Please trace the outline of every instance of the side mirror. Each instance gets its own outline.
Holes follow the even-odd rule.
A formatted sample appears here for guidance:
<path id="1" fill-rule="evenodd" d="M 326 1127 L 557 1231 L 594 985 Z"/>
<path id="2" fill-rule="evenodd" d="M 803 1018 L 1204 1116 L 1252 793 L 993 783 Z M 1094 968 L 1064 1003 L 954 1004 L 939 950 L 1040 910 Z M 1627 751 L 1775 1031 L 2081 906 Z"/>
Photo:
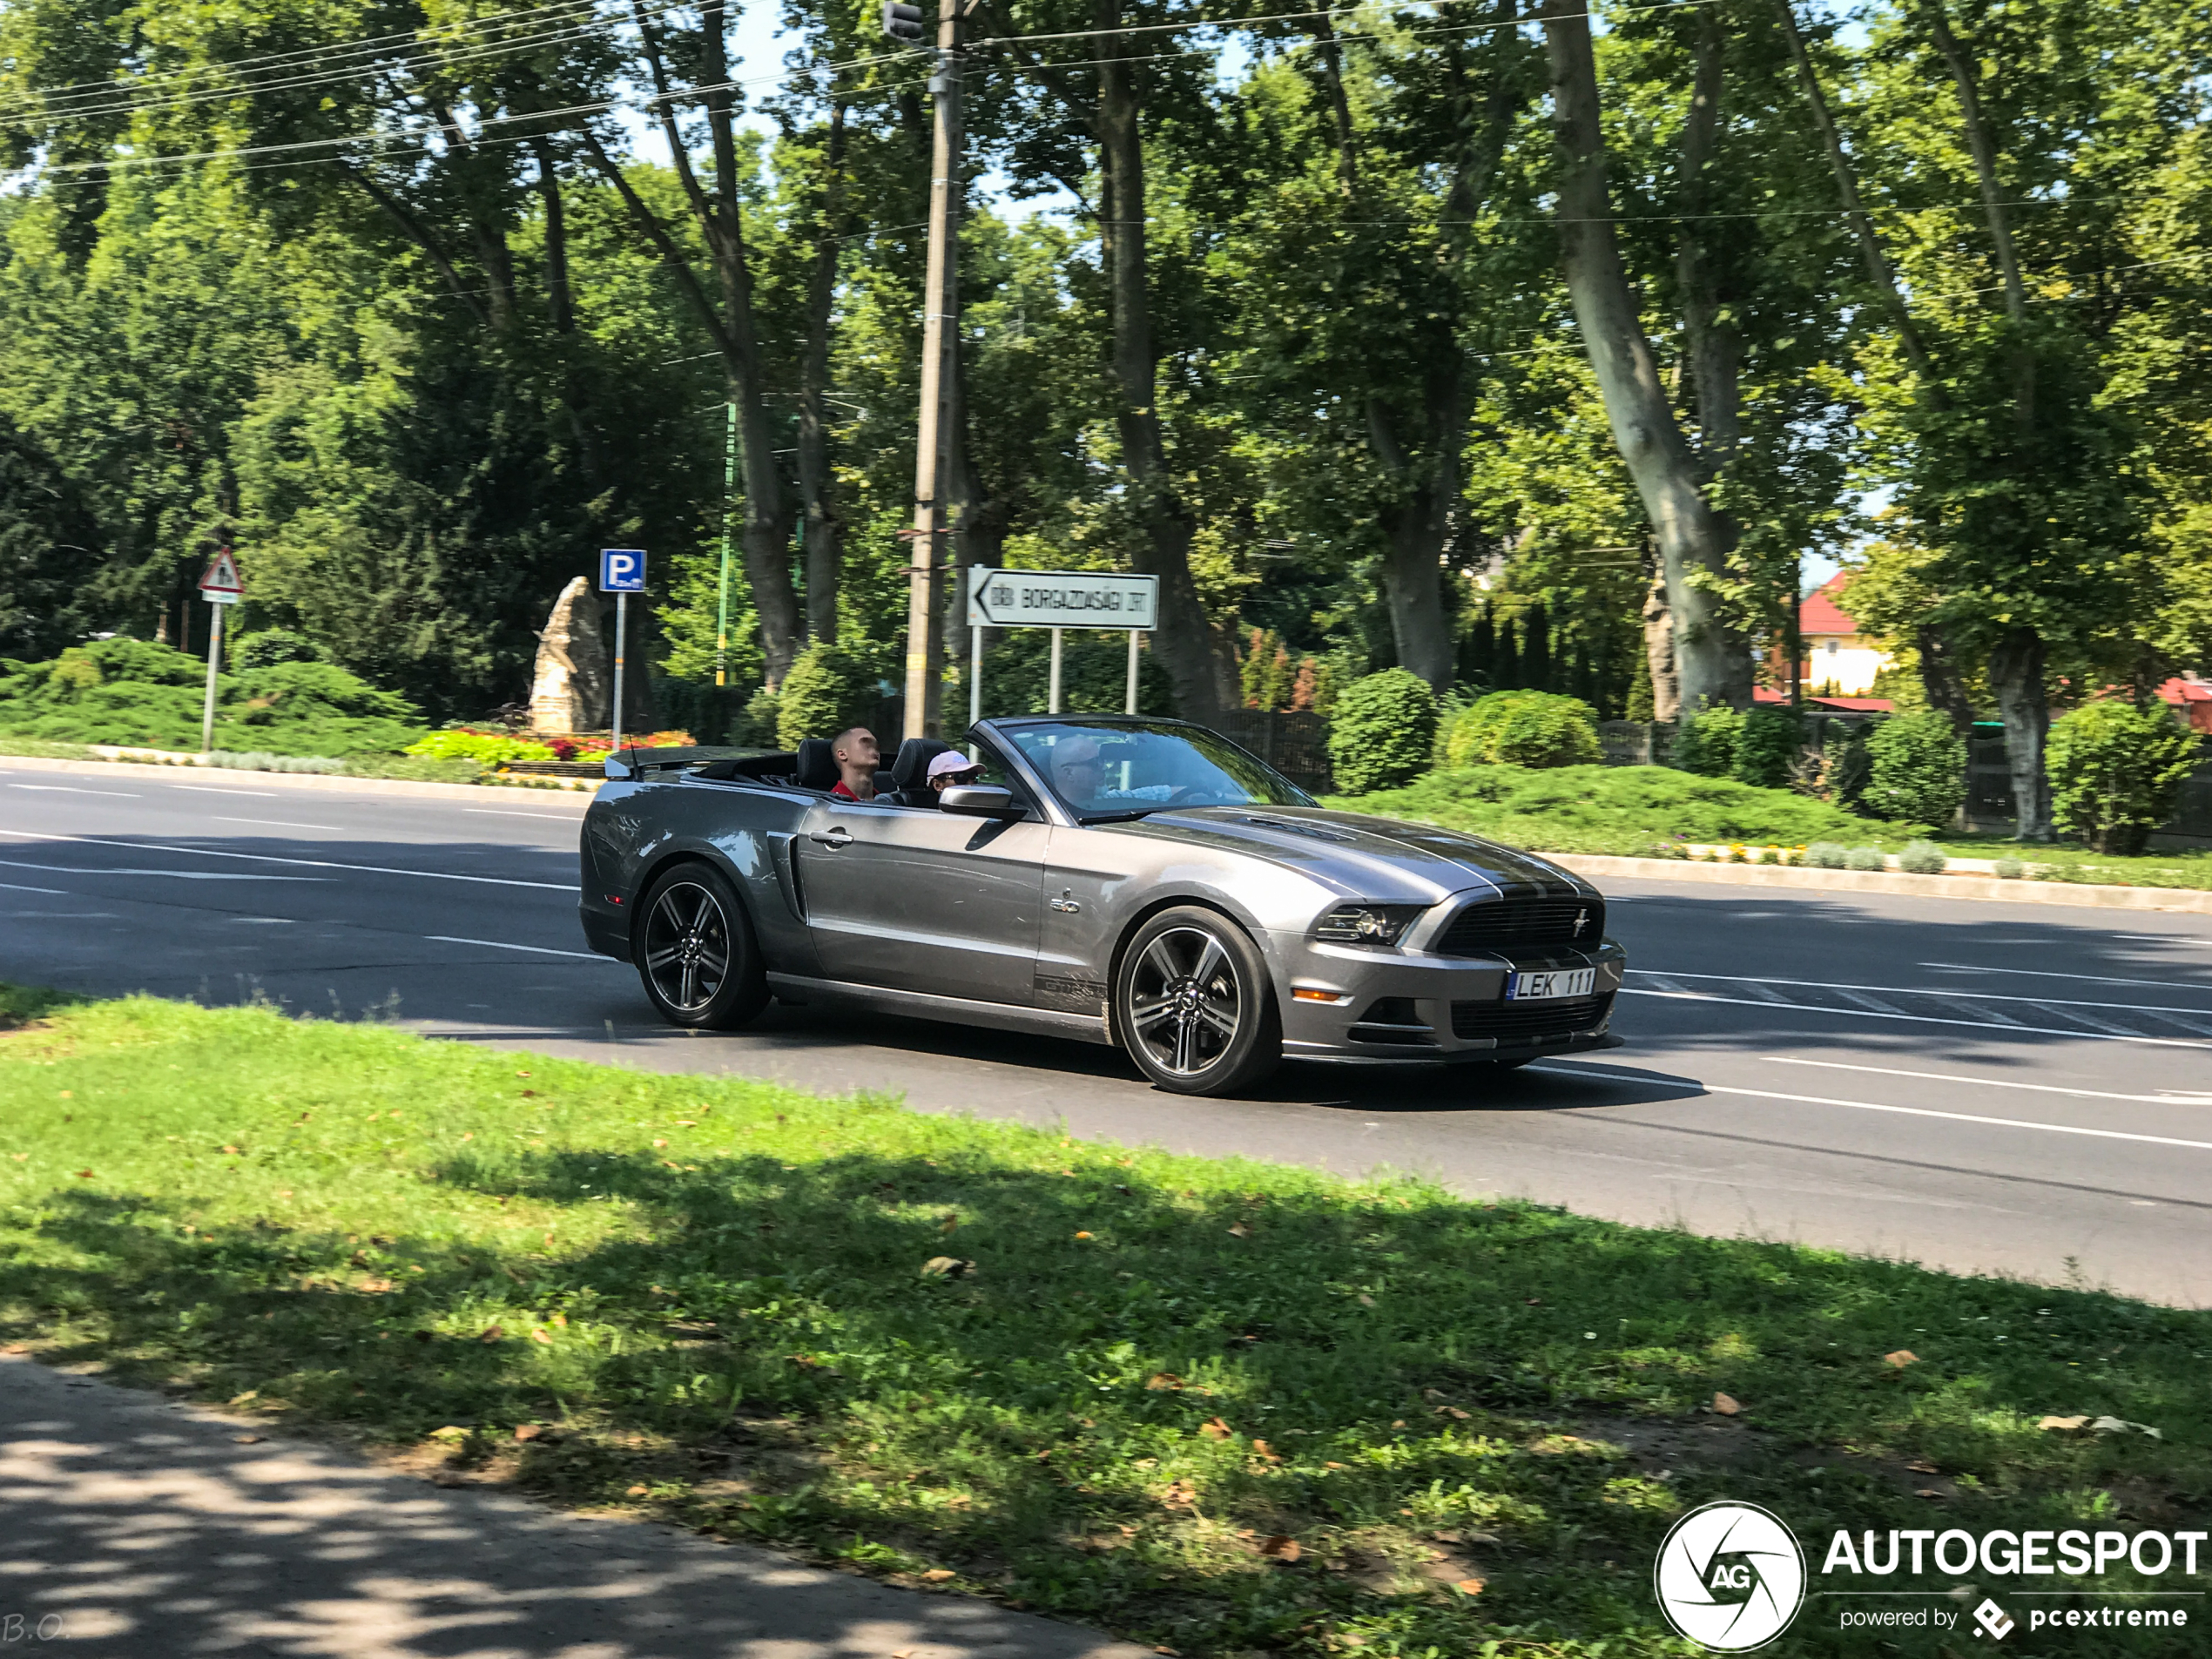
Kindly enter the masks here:
<path id="1" fill-rule="evenodd" d="M 939 807 L 946 813 L 984 818 L 1008 819 L 1026 817 L 1028 809 L 1015 802 L 1010 791 L 1002 787 L 982 786 L 948 786 L 939 797 Z"/>

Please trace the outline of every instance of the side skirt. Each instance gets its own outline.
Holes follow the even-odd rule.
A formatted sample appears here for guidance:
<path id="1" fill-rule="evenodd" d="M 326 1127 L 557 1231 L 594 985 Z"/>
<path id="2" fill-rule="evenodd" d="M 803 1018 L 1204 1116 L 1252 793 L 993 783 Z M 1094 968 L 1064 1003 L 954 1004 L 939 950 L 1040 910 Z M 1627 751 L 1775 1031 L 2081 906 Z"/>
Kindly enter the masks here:
<path id="1" fill-rule="evenodd" d="M 1075 1040 L 1105 1046 L 1114 1046 L 1104 1018 L 842 981 L 809 978 L 772 972 L 766 975 L 771 988 L 779 999 L 792 1002 L 858 1008 L 887 1014 Z"/>

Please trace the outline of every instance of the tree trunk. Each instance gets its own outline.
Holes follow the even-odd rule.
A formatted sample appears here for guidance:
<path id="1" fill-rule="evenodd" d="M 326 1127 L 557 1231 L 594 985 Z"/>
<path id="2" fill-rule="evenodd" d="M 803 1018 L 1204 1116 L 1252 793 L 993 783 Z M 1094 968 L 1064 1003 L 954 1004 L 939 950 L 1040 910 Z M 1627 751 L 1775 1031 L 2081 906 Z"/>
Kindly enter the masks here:
<path id="1" fill-rule="evenodd" d="M 1655 572 L 1642 611 L 1644 649 L 1652 691 L 1654 723 L 1672 723 L 1679 718 L 1681 700 L 1674 645 L 1673 617 L 1663 572 Z"/>
<path id="2" fill-rule="evenodd" d="M 1598 89 L 1587 13 L 1570 10 L 1572 0 L 1547 0 L 1543 18 L 1551 63 L 1555 132 L 1561 156 L 1557 215 L 1569 293 L 1618 449 L 1635 486 L 1658 541 L 1671 610 L 1683 710 L 1691 713 L 1710 703 L 1743 708 L 1750 704 L 1751 665 L 1748 648 L 1723 624 L 1715 596 L 1693 580 L 1698 573 L 1726 570 L 1727 529 L 1703 494 L 1697 461 L 1669 407 L 1621 258 L 1607 178 Z"/>
<path id="3" fill-rule="evenodd" d="M 828 444 L 826 392 L 843 212 L 845 102 L 832 100 L 816 245 L 808 280 L 806 349 L 802 363 L 797 462 L 805 516 L 803 534 L 807 637 L 815 641 L 833 644 L 839 637 L 838 607 L 845 528 L 833 500 Z"/>
<path id="4" fill-rule="evenodd" d="M 1157 368 L 1150 306 L 1145 165 L 1140 123 L 1141 99 L 1130 69 L 1121 58 L 1119 0 L 1097 0 L 1099 65 L 1098 135 L 1102 179 L 1100 226 L 1112 320 L 1111 368 L 1117 392 L 1116 416 L 1132 506 L 1145 532 L 1131 556 L 1136 570 L 1160 579 L 1160 616 L 1153 643 L 1170 674 L 1179 709 L 1186 718 L 1199 718 L 1238 702 L 1235 662 L 1215 633 L 1191 577 L 1188 556 L 1195 527 L 1170 475 L 1157 406 Z"/>
<path id="5" fill-rule="evenodd" d="M 2046 650 L 2040 637 L 2031 628 L 2015 627 L 2004 635 L 1989 656 L 1988 671 L 2006 734 L 2008 767 L 2014 798 L 2018 839 L 2024 841 L 2047 842 L 2052 837 L 2048 787 L 2043 763 L 2049 719 L 2045 683 Z"/>
<path id="6" fill-rule="evenodd" d="M 1739 375 L 1743 353 L 1741 333 L 1726 317 L 1721 285 L 1713 268 L 1708 240 L 1710 192 L 1707 172 L 1715 156 L 1725 64 L 1722 24 L 1709 6 L 1696 12 L 1692 97 L 1682 142 L 1680 163 L 1685 216 L 1677 232 L 1676 268 L 1683 300 L 1689 400 L 1699 428 L 1701 448 L 1710 475 L 1718 475 L 1741 440 Z"/>
<path id="7" fill-rule="evenodd" d="M 1916 631 L 1915 642 L 1923 690 L 1932 707 L 1946 715 L 1961 738 L 1967 734 L 1973 722 L 1973 710 L 1961 685 L 1947 637 L 1939 628 L 1929 624 Z"/>

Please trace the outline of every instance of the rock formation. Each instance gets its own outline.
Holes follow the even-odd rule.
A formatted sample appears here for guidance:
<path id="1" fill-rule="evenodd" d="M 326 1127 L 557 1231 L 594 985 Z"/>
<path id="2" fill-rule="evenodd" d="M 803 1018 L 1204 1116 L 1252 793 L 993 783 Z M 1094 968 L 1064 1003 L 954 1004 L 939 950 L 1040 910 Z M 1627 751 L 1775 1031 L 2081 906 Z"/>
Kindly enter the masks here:
<path id="1" fill-rule="evenodd" d="M 563 589 L 540 634 L 529 704 L 532 730 L 545 733 L 586 732 L 608 728 L 611 705 L 611 663 L 600 616 L 601 604 L 588 579 L 579 576 Z"/>

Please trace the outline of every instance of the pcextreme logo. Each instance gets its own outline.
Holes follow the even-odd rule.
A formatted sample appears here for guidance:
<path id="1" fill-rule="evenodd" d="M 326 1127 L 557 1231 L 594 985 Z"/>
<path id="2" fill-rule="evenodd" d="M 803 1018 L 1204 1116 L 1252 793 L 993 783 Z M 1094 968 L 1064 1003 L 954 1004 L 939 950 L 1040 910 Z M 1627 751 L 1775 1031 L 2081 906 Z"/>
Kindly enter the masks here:
<path id="1" fill-rule="evenodd" d="M 1677 1633 L 1716 1652 L 1747 1652 L 1766 1645 L 1786 1629 L 1804 1601 L 1806 1576 L 1804 1559 L 1793 1534 L 1777 1516 L 1754 1505 L 1721 1501 L 1695 1508 L 1675 1523 L 1662 1543 L 1655 1571 L 1655 1591 L 1664 1615 Z"/>

